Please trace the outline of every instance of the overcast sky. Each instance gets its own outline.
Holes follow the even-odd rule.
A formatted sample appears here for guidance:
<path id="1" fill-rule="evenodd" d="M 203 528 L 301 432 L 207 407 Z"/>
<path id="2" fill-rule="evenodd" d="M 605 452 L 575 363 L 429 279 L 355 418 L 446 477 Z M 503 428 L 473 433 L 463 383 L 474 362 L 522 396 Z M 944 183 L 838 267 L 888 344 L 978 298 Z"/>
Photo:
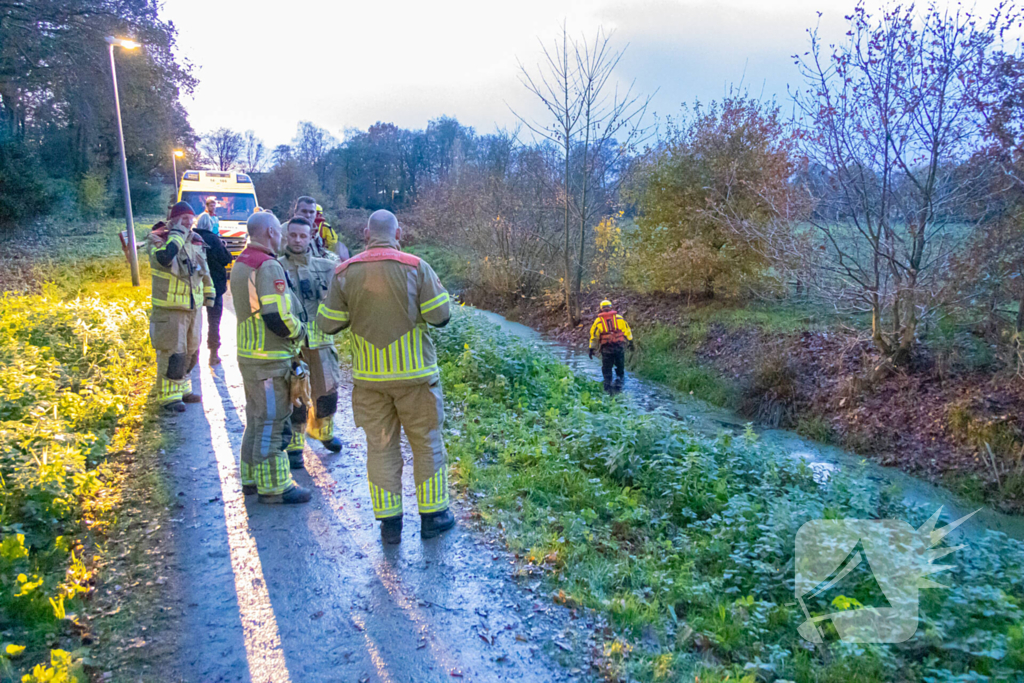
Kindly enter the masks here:
<path id="1" fill-rule="evenodd" d="M 531 116 L 540 111 L 518 79 L 517 60 L 533 70 L 541 57 L 540 39 L 549 45 L 565 19 L 571 33 L 592 35 L 599 25 L 613 31 L 616 45 L 627 48 L 616 74 L 621 83 L 633 81 L 640 94 L 656 93 L 651 107 L 661 116 L 679 113 L 682 103 L 720 98 L 730 85 L 743 85 L 754 95 L 786 97 L 786 86 L 798 82 L 791 55 L 807 49 L 807 30 L 820 22 L 822 33 L 835 41 L 844 33 L 844 17 L 854 6 L 853 0 L 520 0 L 502 3 L 473 0 L 385 0 L 340 3 L 314 0 L 252 0 L 245 2 L 166 0 L 162 14 L 178 26 L 180 55 L 193 63 L 200 83 L 193 96 L 184 100 L 194 128 L 201 134 L 223 125 L 241 131 L 252 128 L 271 146 L 290 141 L 300 120 L 312 120 L 342 140 L 346 128 L 364 129 L 378 120 L 420 129 L 432 118 L 447 114 L 483 133 L 517 122 L 509 107 Z M 995 1 L 981 0 L 979 10 Z"/>

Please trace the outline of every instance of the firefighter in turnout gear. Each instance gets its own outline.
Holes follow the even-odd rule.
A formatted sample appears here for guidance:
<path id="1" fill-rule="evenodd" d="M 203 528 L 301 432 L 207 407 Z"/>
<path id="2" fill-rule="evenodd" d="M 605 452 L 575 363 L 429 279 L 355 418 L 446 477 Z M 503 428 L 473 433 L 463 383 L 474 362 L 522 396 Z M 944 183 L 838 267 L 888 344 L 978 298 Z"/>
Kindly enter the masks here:
<path id="1" fill-rule="evenodd" d="M 628 324 L 612 307 L 612 303 L 608 300 L 600 302 L 600 312 L 590 329 L 589 357 L 593 358 L 596 350 L 600 351 L 602 358 L 602 371 L 605 391 L 610 393 L 621 390 L 625 376 L 624 366 L 626 344 L 632 350 L 634 346 L 631 330 Z M 616 377 L 613 385 L 612 374 L 613 365 L 615 370 Z"/>
<path id="2" fill-rule="evenodd" d="M 349 251 L 346 245 L 338 239 L 338 235 L 329 224 L 323 214 L 323 209 L 312 196 L 302 196 L 296 200 L 292 215 L 304 218 L 312 225 L 311 238 L 311 247 L 314 255 L 322 258 L 339 259 L 343 261 L 349 258 Z"/>
<path id="3" fill-rule="evenodd" d="M 313 238 L 314 246 L 321 256 L 325 257 L 329 254 L 336 254 L 339 241 L 337 233 L 326 220 L 321 205 L 316 204 L 316 213 L 313 225 Z M 343 258 L 347 258 L 347 253 L 343 254 L 337 254 Z"/>
<path id="4" fill-rule="evenodd" d="M 311 406 L 295 406 L 291 415 L 292 439 L 287 450 L 292 469 L 302 468 L 305 439 L 306 434 L 322 442 L 327 449 L 335 453 L 342 451 L 342 443 L 333 433 L 333 417 L 337 409 L 338 390 L 341 374 L 333 336 L 325 334 L 314 324 L 320 302 L 324 300 L 337 262 L 313 256 L 311 244 L 312 226 L 306 218 L 292 217 L 286 227 L 286 246 L 279 260 L 286 271 L 289 288 L 302 305 L 298 312 L 305 325 L 306 336 L 301 348 L 301 358 L 308 366 L 310 372 Z"/>
<path id="5" fill-rule="evenodd" d="M 230 275 L 230 287 L 237 320 L 237 352 L 246 400 L 246 424 L 241 446 L 240 475 L 244 494 L 258 493 L 261 503 L 304 503 L 310 500 L 311 492 L 294 484 L 285 450 L 291 439 L 290 417 L 292 409 L 291 392 L 293 364 L 305 335 L 305 328 L 298 316 L 301 307 L 287 286 L 287 275 L 275 255 L 281 245 L 281 225 L 271 212 L 258 212 L 249 217 L 247 224 L 250 243 L 237 259 Z"/>
<path id="6" fill-rule="evenodd" d="M 184 412 L 186 403 L 199 403 L 202 399 L 192 391 L 190 373 L 197 363 L 201 336 L 201 311 L 204 306 L 212 306 L 216 297 L 207 262 L 205 242 L 191 230 L 194 211 L 186 202 L 178 202 L 171 209 L 168 221 L 157 223 L 150 232 L 148 239 L 152 284 L 152 311 L 150 321 L 150 335 L 157 359 L 157 399 L 163 408 L 171 412 Z"/>
<path id="7" fill-rule="evenodd" d="M 393 213 L 382 209 L 371 214 L 365 233 L 367 250 L 337 266 L 325 303 L 320 306 L 316 322 L 323 332 L 331 335 L 347 328 L 351 331 L 353 391 L 352 402 L 355 424 L 364 429 L 367 440 L 367 463 L 369 486 L 375 517 L 381 521 L 381 533 L 384 543 L 400 543 L 403 513 L 401 435 L 403 428 L 412 450 L 418 508 L 421 518 L 421 538 L 431 538 L 453 527 L 456 521 L 449 508 L 448 471 L 442 434 L 443 400 L 435 349 L 427 326 L 443 327 L 450 320 L 449 295 L 428 263 L 399 249 L 401 230 Z"/>

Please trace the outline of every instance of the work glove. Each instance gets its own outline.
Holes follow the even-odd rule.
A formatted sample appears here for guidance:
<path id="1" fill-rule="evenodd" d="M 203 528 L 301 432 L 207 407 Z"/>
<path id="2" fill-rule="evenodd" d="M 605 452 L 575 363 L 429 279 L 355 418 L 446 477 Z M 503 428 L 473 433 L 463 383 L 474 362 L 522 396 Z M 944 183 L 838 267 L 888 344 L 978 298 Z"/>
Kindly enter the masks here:
<path id="1" fill-rule="evenodd" d="M 215 297 L 211 296 L 207 296 L 204 300 L 204 307 L 213 307 L 215 303 Z"/>
<path id="2" fill-rule="evenodd" d="M 592 348 L 590 348 L 589 351 L 589 358 L 592 359 L 594 358 L 595 350 Z"/>
<path id="3" fill-rule="evenodd" d="M 635 346 L 633 340 L 629 340 L 628 343 L 628 347 L 630 351 L 634 351 L 635 350 Z"/>
<path id="4" fill-rule="evenodd" d="M 302 361 L 293 361 L 292 366 L 292 370 L 289 377 L 289 397 L 292 405 L 297 407 L 302 406 L 308 407 L 312 404 L 308 365 Z"/>

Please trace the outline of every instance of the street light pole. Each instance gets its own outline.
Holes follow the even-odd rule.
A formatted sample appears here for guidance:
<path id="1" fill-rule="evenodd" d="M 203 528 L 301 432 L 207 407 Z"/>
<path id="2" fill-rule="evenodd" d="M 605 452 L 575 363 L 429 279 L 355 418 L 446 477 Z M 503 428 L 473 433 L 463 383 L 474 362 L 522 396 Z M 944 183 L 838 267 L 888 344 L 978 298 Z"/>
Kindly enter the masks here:
<path id="1" fill-rule="evenodd" d="M 128 255 L 131 273 L 132 284 L 136 287 L 140 285 L 140 278 L 133 217 L 131 204 L 126 156 L 117 83 L 114 55 L 114 46 L 119 45 L 126 49 L 133 49 L 139 47 L 137 43 L 112 37 L 107 37 L 108 43 L 119 140 L 127 230 Z"/>
<path id="2" fill-rule="evenodd" d="M 180 156 L 184 157 L 184 152 L 180 150 L 173 150 L 172 155 L 172 161 L 174 177 L 175 193 L 175 202 L 177 201 L 177 197 L 179 192 L 179 182 L 177 173 L 176 168 L 176 158 Z"/>

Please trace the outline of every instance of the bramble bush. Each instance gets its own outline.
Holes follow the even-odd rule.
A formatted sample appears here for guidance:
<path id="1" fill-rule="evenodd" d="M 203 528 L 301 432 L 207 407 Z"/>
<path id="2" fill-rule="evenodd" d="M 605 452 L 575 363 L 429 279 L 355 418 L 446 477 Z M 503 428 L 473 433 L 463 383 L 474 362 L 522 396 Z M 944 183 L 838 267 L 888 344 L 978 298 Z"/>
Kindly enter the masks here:
<path id="1" fill-rule="evenodd" d="M 21 636 L 37 646 L 43 633 L 56 631 L 57 622 L 73 618 L 75 603 L 91 590 L 91 558 L 83 556 L 113 521 L 119 496 L 114 469 L 107 463 L 107 457 L 126 448 L 140 424 L 147 397 L 152 353 L 147 339 L 148 323 L 142 292 L 119 296 L 67 296 L 67 289 L 50 284 L 38 295 L 3 294 L 0 303 L 0 545 L 0 621 L 17 625 Z"/>
<path id="2" fill-rule="evenodd" d="M 641 412 L 619 398 L 605 397 L 597 383 L 578 376 L 548 353 L 505 334 L 480 317 L 463 313 L 436 334 L 449 414 L 448 440 L 457 480 L 474 494 L 483 521 L 502 528 L 508 545 L 529 563 L 542 567 L 559 602 L 602 611 L 630 642 L 610 641 L 598 670 L 607 680 L 678 680 L 698 674 L 700 681 L 773 680 L 856 682 L 891 680 L 957 681 L 1010 680 L 1024 667 L 1024 544 L 997 532 L 971 533 L 967 547 L 942 560 L 954 568 L 938 579 L 953 588 L 921 590 L 919 631 L 908 642 L 890 645 L 861 645 L 839 642 L 832 626 L 825 644 L 817 648 L 799 638 L 796 628 L 806 619 L 793 598 L 795 533 L 807 521 L 824 518 L 902 519 L 919 528 L 933 510 L 906 507 L 894 492 L 863 485 L 858 472 L 841 472 L 822 482 L 804 462 L 759 444 L 753 432 L 707 439 L 665 414 Z M 884 599 L 870 572 L 852 573 L 840 584 L 843 592 L 808 604 L 812 617 L 861 605 L 883 605 Z"/>

